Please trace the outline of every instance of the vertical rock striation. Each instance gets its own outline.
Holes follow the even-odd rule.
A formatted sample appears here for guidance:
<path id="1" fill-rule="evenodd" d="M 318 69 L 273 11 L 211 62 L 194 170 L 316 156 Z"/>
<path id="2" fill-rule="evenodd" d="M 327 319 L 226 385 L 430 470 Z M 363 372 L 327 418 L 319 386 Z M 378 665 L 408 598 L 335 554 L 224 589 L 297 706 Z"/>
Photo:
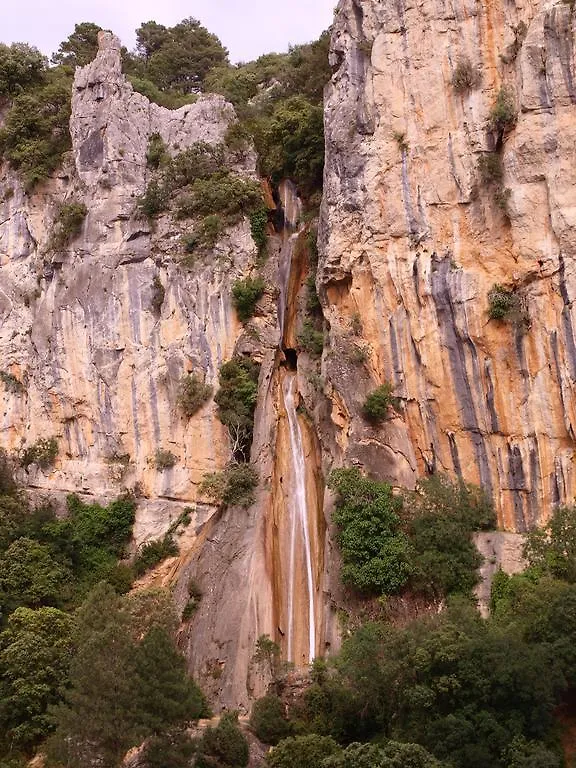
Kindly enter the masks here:
<path id="1" fill-rule="evenodd" d="M 553 504 L 572 500 L 575 494 L 574 435 L 576 244 L 576 136 L 574 34 L 572 10 L 568 4 L 530 2 L 521 7 L 508 4 L 453 2 L 449 4 L 341 0 L 336 12 L 331 55 L 334 73 L 326 95 L 327 156 L 320 239 L 321 260 L 318 283 L 330 329 L 330 350 L 324 357 L 325 388 L 338 412 L 333 439 L 342 462 L 356 461 L 398 485 L 410 485 L 426 471 L 444 471 L 482 485 L 493 495 L 505 528 L 520 531 L 547 517 Z M 378 430 L 368 430 L 359 418 L 359 406 L 367 390 L 389 379 L 404 403 L 403 413 Z M 488 293 L 495 283 L 512 290 L 529 319 L 514 323 L 488 319 Z M 515 126 L 502 134 L 490 124 L 490 111 L 502 86 L 514 97 L 518 113 Z M 365 344 L 369 356 L 360 376 L 349 377 L 341 355 L 352 341 Z M 477 160 L 489 152 L 502 159 L 503 186 L 482 183 Z M 455 74 L 464 61 L 479 73 L 478 82 L 460 91 L 452 85 Z"/>

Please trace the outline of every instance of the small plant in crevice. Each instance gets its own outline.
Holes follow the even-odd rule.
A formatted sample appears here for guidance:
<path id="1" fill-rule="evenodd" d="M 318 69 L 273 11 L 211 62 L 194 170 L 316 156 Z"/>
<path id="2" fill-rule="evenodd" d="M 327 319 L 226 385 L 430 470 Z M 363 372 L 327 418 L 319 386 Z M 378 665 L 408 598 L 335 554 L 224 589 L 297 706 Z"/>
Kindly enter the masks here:
<path id="1" fill-rule="evenodd" d="M 480 82 L 480 73 L 477 66 L 472 63 L 469 58 L 463 56 L 457 63 L 453 73 L 451 82 L 454 89 L 457 93 L 464 93 L 477 87 Z"/>
<path id="2" fill-rule="evenodd" d="M 195 374 L 188 374 L 183 376 L 180 382 L 179 391 L 177 402 L 185 416 L 189 418 L 196 414 L 205 403 L 209 400 L 212 395 L 213 390 L 209 385 L 205 384 L 199 376 Z"/>
<path id="3" fill-rule="evenodd" d="M 306 319 L 303 324 L 301 332 L 298 335 L 298 342 L 301 348 L 313 357 L 320 357 L 322 354 L 324 346 L 324 335 L 322 331 L 316 329 L 313 323 L 310 319 Z"/>
<path id="4" fill-rule="evenodd" d="M 184 608 L 182 615 L 182 620 L 185 621 L 189 620 L 197 611 L 203 594 L 201 589 L 195 579 L 191 578 L 188 583 L 187 591 L 188 593 L 188 600 Z"/>
<path id="5" fill-rule="evenodd" d="M 391 409 L 400 412 L 400 399 L 393 395 L 393 387 L 388 381 L 368 394 L 362 407 L 362 415 L 365 420 L 374 425 L 380 424 L 384 421 L 389 418 Z"/>
<path id="6" fill-rule="evenodd" d="M 49 242 L 49 248 L 54 249 L 65 247 L 69 242 L 80 234 L 84 220 L 88 212 L 86 205 L 83 203 L 74 202 L 61 205 L 56 216 Z"/>
<path id="7" fill-rule="evenodd" d="M 215 214 L 211 214 L 201 219 L 192 232 L 183 236 L 182 242 L 185 252 L 190 255 L 201 253 L 214 247 L 224 231 L 226 226 L 221 216 Z M 191 267 L 195 261 L 187 256 L 182 261 L 185 265 Z"/>
<path id="8" fill-rule="evenodd" d="M 153 133 L 149 138 L 146 156 L 147 166 L 156 170 L 171 159 L 165 143 L 159 133 Z"/>
<path id="9" fill-rule="evenodd" d="M 151 302 L 150 302 L 152 310 L 156 315 L 160 315 L 165 296 L 165 289 L 158 275 L 154 275 L 151 288 Z"/>
<path id="10" fill-rule="evenodd" d="M 242 323 L 248 320 L 254 315 L 257 304 L 264 294 L 265 290 L 265 282 L 259 275 L 258 277 L 235 281 L 232 286 L 232 292 L 233 302 L 239 319 Z"/>
<path id="11" fill-rule="evenodd" d="M 148 571 L 154 568 L 165 559 L 172 557 L 178 554 L 178 548 L 170 531 L 160 539 L 147 542 L 141 546 L 134 560 L 132 566 L 135 574 L 138 578 Z"/>
<path id="12" fill-rule="evenodd" d="M 502 86 L 490 111 L 489 118 L 489 124 L 491 129 L 499 133 L 500 137 L 515 125 L 517 118 L 517 111 L 514 96 L 511 90 L 507 86 Z"/>
<path id="13" fill-rule="evenodd" d="M 174 467 L 177 461 L 177 457 L 171 451 L 162 449 L 158 449 L 155 453 L 154 460 L 154 464 L 155 468 L 159 471 L 163 471 L 170 468 Z"/>
<path id="14" fill-rule="evenodd" d="M 53 465 L 58 455 L 58 443 L 55 437 L 49 438 L 40 438 L 33 444 L 22 451 L 20 457 L 20 463 L 23 468 L 27 469 L 32 463 L 36 464 L 43 469 L 47 469 Z"/>
<path id="15" fill-rule="evenodd" d="M 501 182 L 503 177 L 503 169 L 501 157 L 497 152 L 486 152 L 479 156 L 477 165 L 481 181 L 484 185 L 497 184 Z"/>
<path id="16" fill-rule="evenodd" d="M 491 320 L 508 321 L 517 326 L 527 329 L 529 326 L 529 316 L 524 301 L 513 289 L 509 289 L 499 284 L 494 284 L 488 293 L 488 315 Z"/>
<path id="17" fill-rule="evenodd" d="M 7 391 L 13 394 L 20 395 L 26 393 L 26 388 L 23 382 L 11 373 L 3 370 L 0 373 L 0 380 L 4 385 Z"/>
<path id="18" fill-rule="evenodd" d="M 231 506 L 240 506 L 247 509 L 255 500 L 254 492 L 258 485 L 259 479 L 257 471 L 253 465 L 246 462 L 231 462 L 222 471 L 205 474 L 200 486 L 200 492 L 212 501 L 224 507 Z"/>
<path id="19" fill-rule="evenodd" d="M 351 362 L 356 365 L 363 365 L 368 361 L 369 357 L 369 348 L 365 345 L 356 345 L 356 344 L 351 347 L 348 355 Z"/>
<path id="20" fill-rule="evenodd" d="M 408 152 L 409 148 L 409 144 L 406 137 L 406 133 L 402 131 L 394 131 L 392 135 L 399 148 L 402 153 Z"/>

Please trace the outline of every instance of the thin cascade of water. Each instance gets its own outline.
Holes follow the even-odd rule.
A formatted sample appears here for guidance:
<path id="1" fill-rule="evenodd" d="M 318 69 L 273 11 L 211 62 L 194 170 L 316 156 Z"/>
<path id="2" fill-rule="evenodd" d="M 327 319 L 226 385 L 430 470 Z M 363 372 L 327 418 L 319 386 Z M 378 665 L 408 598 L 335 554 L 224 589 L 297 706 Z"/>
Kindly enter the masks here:
<path id="1" fill-rule="evenodd" d="M 289 502 L 291 509 L 290 549 L 289 568 L 288 599 L 288 660 L 293 662 L 294 607 L 295 575 L 295 560 L 297 533 L 301 533 L 306 571 L 306 579 L 308 595 L 309 618 L 309 662 L 314 661 L 316 645 L 315 608 L 312 559 L 306 490 L 305 460 L 301 427 L 297 417 L 295 401 L 296 375 L 287 374 L 284 379 L 283 386 L 284 401 L 289 425 L 294 491 L 290 496 Z"/>

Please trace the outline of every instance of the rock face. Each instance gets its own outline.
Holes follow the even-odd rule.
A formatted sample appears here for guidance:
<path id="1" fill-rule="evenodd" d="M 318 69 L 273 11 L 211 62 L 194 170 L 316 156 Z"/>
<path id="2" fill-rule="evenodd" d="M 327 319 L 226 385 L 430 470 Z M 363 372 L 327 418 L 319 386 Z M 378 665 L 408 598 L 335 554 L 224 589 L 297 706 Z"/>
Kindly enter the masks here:
<path id="1" fill-rule="evenodd" d="M 554 504 L 572 500 L 576 491 L 574 464 L 576 354 L 573 301 L 576 296 L 576 166 L 574 162 L 576 135 L 574 35 L 572 9 L 562 2 L 532 2 L 522 5 L 456 2 L 448 4 L 341 0 L 336 12 L 331 54 L 334 73 L 326 94 L 327 158 L 320 244 L 321 260 L 318 283 L 330 329 L 330 350 L 324 357 L 325 390 L 333 402 L 333 444 L 341 462 L 355 461 L 396 484 L 408 486 L 427 471 L 442 471 L 482 485 L 494 496 L 504 528 L 519 531 L 547 518 Z M 357 415 L 365 393 L 386 380 L 393 383 L 404 410 L 378 430 L 368 430 Z M 489 320 L 488 293 L 495 283 L 513 291 L 523 318 L 517 322 Z M 503 134 L 492 127 L 489 114 L 502 86 L 514 100 L 518 119 Z M 503 185 L 482 183 L 477 158 L 489 152 L 502 161 Z M 352 344 L 364 344 L 369 359 L 353 377 L 341 354 Z M 478 74 L 471 88 L 456 89 L 452 81 L 462 63 L 469 63 Z"/>
<path id="2" fill-rule="evenodd" d="M 182 228 L 165 215 L 152 226 L 136 214 L 137 197 L 144 192 L 151 173 L 145 161 L 149 138 L 157 132 L 173 154 L 198 141 L 221 143 L 230 123 L 236 119 L 233 108 L 218 96 L 200 97 L 196 103 L 173 111 L 159 107 L 134 91 L 121 72 L 119 40 L 103 32 L 96 60 L 76 73 L 73 90 L 71 128 L 73 152 L 62 172 L 32 196 L 25 195 L 16 177 L 8 173 L 5 185 L 14 187 L 14 194 L 0 205 L 0 367 L 25 383 L 20 393 L 2 387 L 1 445 L 14 450 L 41 437 L 57 437 L 59 448 L 55 469 L 45 473 L 33 466 L 25 480 L 30 485 L 55 491 L 76 491 L 101 496 L 117 495 L 121 488 L 138 485 L 142 494 L 155 500 L 148 533 L 155 531 L 157 514 L 196 500 L 198 482 L 204 472 L 221 466 L 229 456 L 226 437 L 212 401 L 190 420 L 183 417 L 177 405 L 180 378 L 192 370 L 216 387 L 220 363 L 232 356 L 243 330 L 231 305 L 230 284 L 252 267 L 256 252 L 247 221 L 229 230 L 218 244 L 210 264 L 200 261 L 191 271 L 180 266 Z M 59 203 L 84 202 L 88 211 L 80 236 L 63 248 L 51 248 L 50 237 Z M 153 463 L 157 449 L 169 450 L 178 458 L 173 468 L 158 472 Z M 160 280 L 166 292 L 160 308 L 153 306 L 154 277 Z M 249 151 L 237 171 L 254 176 L 255 156 Z M 146 519 L 139 521 L 139 539 L 147 537 Z M 275 317 L 259 321 L 274 328 Z M 261 326 L 262 337 L 271 331 Z"/>

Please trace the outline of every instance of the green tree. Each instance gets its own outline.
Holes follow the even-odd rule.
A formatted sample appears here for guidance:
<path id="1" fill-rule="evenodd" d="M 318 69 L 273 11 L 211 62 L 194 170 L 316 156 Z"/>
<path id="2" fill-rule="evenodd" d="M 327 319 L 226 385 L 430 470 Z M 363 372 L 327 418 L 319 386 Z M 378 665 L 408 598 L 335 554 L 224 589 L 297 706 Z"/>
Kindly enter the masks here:
<path id="1" fill-rule="evenodd" d="M 14 43 L 9 46 L 0 43 L 0 98 L 13 96 L 43 82 L 47 64 L 46 59 L 38 49 L 23 43 Z"/>
<path id="2" fill-rule="evenodd" d="M 339 745 L 332 738 L 313 734 L 294 737 L 290 737 L 279 742 L 268 754 L 266 758 L 266 765 L 270 768 L 317 768 L 322 765 L 324 759 L 338 753 L 340 749 Z"/>
<path id="3" fill-rule="evenodd" d="M 328 486 L 338 494 L 333 519 L 338 527 L 338 540 L 342 556 L 342 580 L 361 591 L 376 593 L 392 593 L 398 591 L 407 581 L 411 573 L 411 547 L 407 535 L 400 530 L 400 512 L 402 508 L 402 500 L 395 496 L 390 485 L 363 477 L 357 468 L 334 470 L 329 477 Z"/>
<path id="4" fill-rule="evenodd" d="M 98 34 L 102 29 L 99 25 L 89 22 L 83 22 L 75 25 L 74 31 L 66 40 L 61 43 L 57 52 L 53 55 L 52 59 L 53 63 L 70 67 L 84 66 L 92 61 L 95 57 L 98 50 Z"/>
<path id="5" fill-rule="evenodd" d="M 204 78 L 213 67 L 226 63 L 228 54 L 218 38 L 201 25 L 199 21 L 190 17 L 171 28 L 166 29 L 154 22 L 148 22 L 137 31 L 138 49 L 145 58 L 147 65 L 146 72 L 148 78 L 163 90 L 171 90 L 187 93 L 197 92 L 201 88 Z"/>
<path id="6" fill-rule="evenodd" d="M 237 713 L 225 713 L 215 728 L 209 727 L 204 733 L 199 745 L 196 761 L 196 768 L 241 768 L 248 765 L 249 759 L 249 748 L 248 743 L 238 726 Z"/>
<path id="7" fill-rule="evenodd" d="M 214 399 L 218 407 L 218 417 L 223 424 L 228 427 L 235 450 L 235 458 L 241 461 L 248 461 L 252 440 L 254 417 L 258 391 L 259 365 L 248 358 L 237 356 L 221 365 L 219 373 L 219 389 Z"/>
<path id="8" fill-rule="evenodd" d="M 237 312 L 239 320 L 243 322 L 247 321 L 254 315 L 257 304 L 264 294 L 265 290 L 265 282 L 259 275 L 258 277 L 235 281 L 232 287 L 232 294 L 235 308 Z"/>
<path id="9" fill-rule="evenodd" d="M 27 750 L 46 736 L 52 730 L 48 709 L 60 701 L 62 688 L 66 681 L 73 652 L 72 635 L 73 617 L 54 608 L 47 607 L 36 610 L 20 607 L 9 617 L 6 628 L 0 635 L 0 730 L 11 745 Z"/>
<path id="10" fill-rule="evenodd" d="M 291 734 L 291 726 L 287 719 L 284 706 L 279 698 L 273 695 L 268 695 L 257 700 L 253 705 L 250 717 L 250 725 L 257 737 L 264 743 L 274 745 Z"/>
<path id="11" fill-rule="evenodd" d="M 391 741 L 384 745 L 352 743 L 340 755 L 326 759 L 322 764 L 323 768 L 443 768 L 443 764 L 418 744 L 403 743 Z"/>
<path id="12" fill-rule="evenodd" d="M 4 611 L 8 612 L 19 606 L 37 607 L 45 605 L 58 605 L 61 601 L 65 583 L 70 574 L 54 557 L 50 548 L 30 538 L 19 538 L 10 545 L 0 561 L 0 598 Z"/>
<path id="13" fill-rule="evenodd" d="M 545 526 L 535 529 L 528 534 L 524 547 L 524 556 L 532 567 L 541 572 L 572 583 L 576 582 L 576 505 L 559 507 L 554 510 L 550 519 Z"/>

